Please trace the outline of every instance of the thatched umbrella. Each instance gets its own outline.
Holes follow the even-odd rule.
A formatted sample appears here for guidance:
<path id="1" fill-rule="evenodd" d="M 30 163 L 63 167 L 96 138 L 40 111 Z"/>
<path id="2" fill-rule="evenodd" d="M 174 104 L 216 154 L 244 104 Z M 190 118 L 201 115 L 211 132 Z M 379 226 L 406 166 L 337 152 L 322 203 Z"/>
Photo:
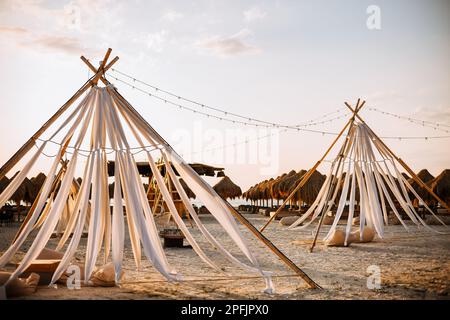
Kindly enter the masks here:
<path id="1" fill-rule="evenodd" d="M 288 197 L 290 193 L 289 194 L 290 183 L 292 183 L 292 180 L 298 179 L 297 171 L 296 173 L 295 170 L 292 170 L 282 178 L 278 183 L 277 189 L 281 197 L 281 198 L 285 199 Z"/>
<path id="2" fill-rule="evenodd" d="M 25 203 L 30 204 L 34 201 L 37 196 L 38 190 L 37 189 L 30 179 L 26 178 L 25 179 L 22 184 L 24 188 L 24 192 L 23 199 L 22 199 Z"/>
<path id="3" fill-rule="evenodd" d="M 44 183 L 46 179 L 46 175 L 43 173 L 39 173 L 39 174 L 31 179 L 31 183 L 32 183 L 34 188 L 33 189 L 34 193 L 33 196 L 33 200 L 36 199 L 36 198 Z"/>
<path id="4" fill-rule="evenodd" d="M 434 179 L 431 183 L 431 187 L 433 191 L 434 192 L 444 201 L 448 204 L 450 204 L 450 169 L 446 169 Z"/>
<path id="5" fill-rule="evenodd" d="M 23 182 L 16 190 L 13 194 L 10 199 L 12 201 L 16 204 L 16 205 L 19 210 L 20 203 L 23 199 L 25 195 L 26 190 L 25 189 L 25 185 Z M 19 172 L 17 172 L 11 179 L 12 182 Z"/>
<path id="6" fill-rule="evenodd" d="M 228 176 L 224 176 L 213 188 L 222 198 L 227 199 L 233 199 L 242 195 L 242 191 L 241 188 L 234 183 L 232 181 Z"/>
<path id="7" fill-rule="evenodd" d="M 271 198 L 276 199 L 277 199 L 277 201 L 281 199 L 281 197 L 278 191 L 275 187 L 279 183 L 283 176 L 284 175 L 281 175 L 271 181 L 268 186 L 271 197 Z"/>
<path id="8" fill-rule="evenodd" d="M 413 178 L 408 181 L 414 189 L 423 200 L 428 203 L 432 201 L 433 199 L 432 197 L 427 190 L 419 185 Z M 431 184 L 431 183 L 434 178 L 429 172 L 427 169 L 422 169 L 417 175 L 422 181 L 428 185 Z M 410 194 L 410 198 L 414 198 L 414 194 Z"/>
<path id="9" fill-rule="evenodd" d="M 1 180 L 0 178 L 0 194 L 5 190 L 8 185 L 9 185 L 10 181 L 5 175 Z"/>
<path id="10" fill-rule="evenodd" d="M 196 198 L 196 196 L 192 190 L 191 190 L 183 179 L 180 179 L 179 181 L 183 188 L 189 198 L 194 199 Z"/>
<path id="11" fill-rule="evenodd" d="M 21 201 L 22 201 L 28 204 L 34 201 L 33 195 L 34 196 L 36 192 L 33 183 L 27 178 L 26 177 L 20 186 L 19 186 L 10 199 L 11 200 L 16 204 L 17 210 L 18 218 L 20 221 L 21 207 Z M 17 172 L 14 177 L 10 180 L 13 180 L 14 178 L 19 172 Z"/>
<path id="12" fill-rule="evenodd" d="M 297 191 L 293 198 L 297 201 L 301 201 L 310 205 L 314 202 L 317 197 L 322 186 L 325 181 L 326 177 L 316 170 L 312 174 L 308 180 L 305 185 L 303 185 L 298 192 Z M 291 180 L 291 184 L 288 192 L 290 193 L 296 188 L 304 174 L 306 174 L 306 170 L 301 170 L 297 175 L 292 178 L 297 178 Z"/>
<path id="13" fill-rule="evenodd" d="M 280 190 L 280 184 L 287 175 L 288 174 L 284 173 L 282 175 L 276 178 L 274 183 L 272 184 L 272 188 L 271 192 L 274 198 L 277 199 L 282 199 L 281 193 Z"/>

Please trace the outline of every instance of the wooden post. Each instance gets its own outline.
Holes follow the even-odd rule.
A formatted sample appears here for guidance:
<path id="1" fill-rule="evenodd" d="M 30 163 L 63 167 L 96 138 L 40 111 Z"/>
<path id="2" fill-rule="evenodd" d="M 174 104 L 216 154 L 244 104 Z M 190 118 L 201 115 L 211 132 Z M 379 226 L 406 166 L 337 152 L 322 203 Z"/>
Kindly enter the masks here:
<path id="1" fill-rule="evenodd" d="M 238 212 L 226 201 L 225 202 L 229 209 L 231 214 L 242 224 L 247 228 L 274 253 L 288 266 L 297 273 L 300 277 L 306 281 L 311 288 L 320 289 L 322 288 L 316 283 L 305 273 L 297 266 L 285 255 L 272 243 L 263 235 L 244 217 Z M 128 102 L 125 98 L 124 98 L 116 91 L 120 99 L 129 110 L 134 114 L 151 130 L 157 134 L 154 130 L 148 123 Z M 173 151 L 169 144 L 158 134 L 158 136 L 166 144 L 168 148 Z"/>
<path id="2" fill-rule="evenodd" d="M 246 227 L 275 254 L 290 268 L 304 280 L 311 288 L 316 289 L 323 289 L 315 282 L 303 271 L 294 263 L 283 253 L 268 239 L 255 227 L 244 217 L 238 212 L 226 201 L 225 201 L 230 210 L 230 213 L 242 224 Z"/>
<path id="3" fill-rule="evenodd" d="M 325 204 L 322 210 L 321 216 L 315 233 L 313 241 L 310 248 L 310 253 L 312 253 L 314 248 L 317 241 L 318 235 L 324 219 L 326 214 L 326 210 L 328 207 L 328 202 L 331 195 L 334 190 L 337 186 L 336 186 L 338 178 L 336 176 L 339 171 L 341 164 L 342 166 L 343 155 L 348 144 L 348 139 L 345 139 L 344 143 L 340 151 L 338 163 L 336 169 L 336 174 L 332 178 L 333 180 L 331 186 L 328 190 Z M 360 100 L 358 98 L 357 103 L 352 116 L 350 120 L 351 122 L 350 126 L 347 132 L 347 137 L 353 125 L 357 114 L 361 109 L 365 103 L 365 100 L 359 107 Z M 345 101 L 346 106 L 350 107 L 350 105 Z"/>

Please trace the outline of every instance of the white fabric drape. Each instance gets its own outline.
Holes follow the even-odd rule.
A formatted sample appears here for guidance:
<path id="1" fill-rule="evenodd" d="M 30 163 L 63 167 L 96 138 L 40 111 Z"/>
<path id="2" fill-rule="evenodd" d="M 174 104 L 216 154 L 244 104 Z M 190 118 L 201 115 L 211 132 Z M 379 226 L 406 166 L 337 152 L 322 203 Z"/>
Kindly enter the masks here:
<path id="1" fill-rule="evenodd" d="M 409 196 L 408 191 L 412 193 L 419 201 L 424 202 L 403 176 L 397 166 L 395 158 L 385 146 L 378 139 L 371 129 L 364 123 L 355 122 L 347 135 L 348 145 L 343 155 L 343 162 L 340 168 L 336 167 L 336 163 L 339 163 L 339 156 L 332 162 L 330 170 L 317 198 L 305 214 L 292 224 L 289 229 L 301 229 L 305 228 L 318 218 L 321 212 L 328 212 L 334 205 L 336 209 L 335 218 L 324 239 L 329 239 L 337 227 L 345 207 L 348 206 L 349 212 L 345 229 L 346 236 L 345 243 L 347 243 L 351 230 L 355 209 L 357 191 L 359 194 L 360 221 L 359 228 L 361 238 L 365 225 L 373 228 L 381 239 L 384 233 L 384 227 L 388 222 L 388 204 L 405 229 L 409 230 L 396 206 L 394 201 L 397 201 L 400 206 L 412 222 L 429 230 L 437 231 L 428 226 L 416 211 Z M 338 182 L 335 189 L 330 191 L 334 173 Z M 329 202 L 327 210 L 323 210 L 325 204 L 331 191 L 334 195 Z M 426 209 L 439 221 L 444 224 L 426 204 Z M 341 195 L 337 204 L 334 203 L 335 197 L 339 190 Z M 312 218 L 308 223 L 299 227 L 311 214 Z M 339 182 L 344 179 L 343 185 Z"/>

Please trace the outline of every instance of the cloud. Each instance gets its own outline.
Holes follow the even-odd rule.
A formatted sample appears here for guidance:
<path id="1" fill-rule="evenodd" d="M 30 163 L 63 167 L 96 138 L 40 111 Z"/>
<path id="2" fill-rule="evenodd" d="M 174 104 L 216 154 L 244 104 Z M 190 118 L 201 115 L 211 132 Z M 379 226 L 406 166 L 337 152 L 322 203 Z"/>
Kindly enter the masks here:
<path id="1" fill-rule="evenodd" d="M 182 18 L 183 18 L 184 15 L 182 13 L 175 11 L 172 10 L 167 12 L 162 16 L 162 20 L 168 21 L 169 22 L 173 22 Z"/>
<path id="2" fill-rule="evenodd" d="M 36 49 L 42 49 L 69 54 L 95 54 L 99 52 L 98 50 L 87 48 L 81 44 L 81 42 L 78 38 L 64 35 L 46 34 L 37 34 L 26 28 L 14 26 L 0 26 L 0 36 L 4 35 L 20 46 Z"/>
<path id="3" fill-rule="evenodd" d="M 25 34 L 29 31 L 27 29 L 20 27 L 4 26 L 0 26 L 0 33 L 12 34 L 16 34 L 21 35 Z"/>
<path id="4" fill-rule="evenodd" d="M 266 17 L 267 13 L 263 11 L 258 7 L 253 7 L 243 12 L 244 18 L 245 21 L 249 23 L 255 21 L 264 19 Z"/>
<path id="5" fill-rule="evenodd" d="M 86 48 L 83 47 L 78 39 L 73 37 L 59 36 L 47 35 L 39 36 L 29 41 L 23 42 L 24 46 L 31 46 L 35 47 L 35 46 L 52 51 L 58 51 L 70 54 L 75 54 L 86 53 Z"/>
<path id="6" fill-rule="evenodd" d="M 232 56 L 242 54 L 255 54 L 260 52 L 261 50 L 254 46 L 245 43 L 245 38 L 252 34 L 250 30 L 246 29 L 242 29 L 237 33 L 233 35 L 229 36 L 212 36 L 197 42 L 195 46 L 206 49 L 220 56 Z"/>

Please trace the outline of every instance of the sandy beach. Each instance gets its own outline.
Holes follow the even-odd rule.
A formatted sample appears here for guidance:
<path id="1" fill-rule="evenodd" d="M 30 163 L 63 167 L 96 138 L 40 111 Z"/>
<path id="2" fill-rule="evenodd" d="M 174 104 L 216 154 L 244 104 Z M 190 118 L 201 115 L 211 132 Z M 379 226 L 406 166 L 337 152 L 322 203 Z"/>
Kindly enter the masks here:
<path id="1" fill-rule="evenodd" d="M 35 294 L 25 299 L 447 299 L 450 286 L 450 234 L 447 227 L 435 226 L 442 234 L 429 232 L 411 225 L 409 234 L 402 226 L 387 226 L 384 239 L 376 238 L 374 242 L 365 244 L 354 244 L 346 248 L 325 247 L 320 241 L 313 253 L 309 253 L 309 246 L 312 242 L 314 226 L 304 231 L 289 231 L 276 221 L 266 229 L 265 235 L 314 280 L 323 287 L 323 290 L 312 290 L 298 277 L 264 246 L 247 232 L 245 228 L 240 226 L 252 246 L 264 269 L 273 271 L 276 293 L 271 295 L 263 293 L 264 282 L 261 278 L 233 266 L 212 248 L 201 236 L 197 228 L 191 231 L 210 257 L 221 266 L 225 266 L 227 275 L 217 273 L 200 260 L 191 248 L 165 249 L 169 261 L 178 272 L 183 275 L 185 282 L 174 283 L 166 281 L 150 264 L 144 256 L 142 270 L 136 271 L 128 238 L 125 244 L 124 279 L 120 286 L 111 288 L 83 287 L 79 290 L 69 290 L 65 285 L 58 285 L 57 289 L 41 285 Z M 243 257 L 232 244 L 230 240 L 211 216 L 205 215 L 200 217 L 207 227 L 229 250 L 243 261 Z M 381 289 L 367 289 L 368 268 L 372 265 L 378 266 L 381 271 Z M 5 252 L 18 226 L 0 227 L 0 252 Z M 86 239 L 83 238 L 76 254 L 76 263 L 84 261 Z M 245 215 L 255 226 L 261 227 L 267 218 L 259 215 Z M 50 239 L 48 249 L 56 246 L 57 239 Z M 26 250 L 32 242 L 28 241 L 22 249 Z M 322 238 L 327 230 L 328 226 L 322 229 Z M 22 254 L 17 255 L 16 260 L 19 260 Z M 104 261 L 101 256 L 98 261 Z"/>

